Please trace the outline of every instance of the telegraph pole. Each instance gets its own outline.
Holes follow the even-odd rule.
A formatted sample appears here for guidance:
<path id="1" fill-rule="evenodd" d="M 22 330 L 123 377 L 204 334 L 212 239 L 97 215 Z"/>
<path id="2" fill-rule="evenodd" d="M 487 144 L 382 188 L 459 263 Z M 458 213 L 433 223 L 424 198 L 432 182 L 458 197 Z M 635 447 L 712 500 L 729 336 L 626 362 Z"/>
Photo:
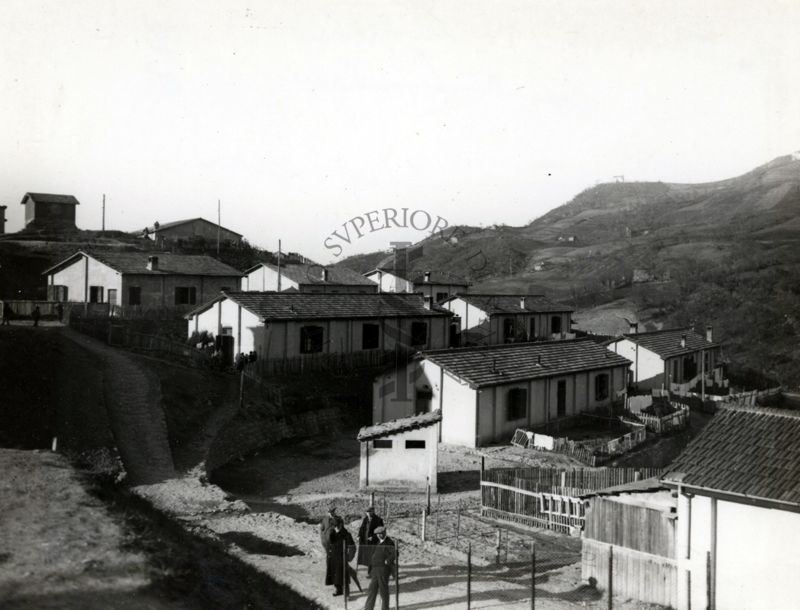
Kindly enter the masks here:
<path id="1" fill-rule="evenodd" d="M 278 271 L 277 282 L 277 291 L 280 292 L 281 290 L 281 240 L 279 239 L 278 249 L 277 262 Z"/>
<path id="2" fill-rule="evenodd" d="M 221 220 L 221 202 L 218 198 L 218 219 L 217 242 L 217 257 L 219 257 L 220 251 L 220 242 Z"/>
<path id="3" fill-rule="evenodd" d="M 103 194 L 102 199 L 102 224 L 101 235 L 104 235 L 105 229 L 105 214 L 106 196 L 107 195 Z"/>

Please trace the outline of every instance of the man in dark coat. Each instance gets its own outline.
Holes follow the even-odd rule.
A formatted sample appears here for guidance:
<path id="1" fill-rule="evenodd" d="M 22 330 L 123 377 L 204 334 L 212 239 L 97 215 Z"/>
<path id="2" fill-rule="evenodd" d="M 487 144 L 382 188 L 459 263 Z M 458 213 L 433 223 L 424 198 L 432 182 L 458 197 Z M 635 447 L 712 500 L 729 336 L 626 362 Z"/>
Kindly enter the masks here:
<path id="1" fill-rule="evenodd" d="M 349 583 L 350 579 L 349 568 L 349 562 L 355 553 L 355 545 L 352 537 L 346 529 L 341 517 L 336 517 L 333 529 L 329 531 L 328 538 L 325 585 L 334 585 L 335 589 L 334 596 L 343 595 L 343 585 L 345 594 L 349 594 Z"/>
<path id="2" fill-rule="evenodd" d="M 370 582 L 365 606 L 365 610 L 374 610 L 377 596 L 380 592 L 382 610 L 389 610 L 389 579 L 393 572 L 395 566 L 396 552 L 395 543 L 387 535 L 385 527 L 380 526 L 375 529 L 376 542 L 370 555 L 368 572 L 370 576 Z"/>
<path id="3" fill-rule="evenodd" d="M 376 528 L 384 525 L 382 518 L 375 514 L 374 506 L 370 506 L 366 509 L 366 513 L 359 528 L 358 537 L 359 546 L 358 550 L 357 565 L 369 566 L 369 546 L 375 543 L 374 533 Z"/>
<path id="4" fill-rule="evenodd" d="M 33 326 L 38 326 L 38 324 L 41 314 L 39 305 L 36 305 L 33 310 L 32 315 L 33 322 Z"/>
<path id="5" fill-rule="evenodd" d="M 321 544 L 326 551 L 328 547 L 328 540 L 330 532 L 333 528 L 336 517 L 337 518 L 335 505 L 330 505 L 328 514 L 322 518 L 319 529 Z"/>

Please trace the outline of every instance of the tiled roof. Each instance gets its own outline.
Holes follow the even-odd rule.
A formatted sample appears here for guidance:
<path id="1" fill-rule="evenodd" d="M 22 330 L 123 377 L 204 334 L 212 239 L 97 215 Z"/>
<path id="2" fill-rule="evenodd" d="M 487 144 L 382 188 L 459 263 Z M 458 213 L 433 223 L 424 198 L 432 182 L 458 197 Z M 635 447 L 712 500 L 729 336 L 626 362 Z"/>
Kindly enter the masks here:
<path id="1" fill-rule="evenodd" d="M 431 351 L 423 352 L 420 356 L 441 366 L 453 374 L 465 380 L 475 387 L 491 386 L 538 378 L 543 378 L 590 370 L 607 369 L 613 367 L 627 367 L 631 364 L 629 360 L 611 352 L 602 346 L 588 339 L 522 343 Z"/>
<path id="2" fill-rule="evenodd" d="M 227 292 L 228 297 L 253 313 L 263 320 L 295 320 L 318 319 L 354 318 L 416 317 L 449 316 L 451 313 L 436 307 L 429 309 L 425 308 L 423 299 L 420 295 L 400 293 L 367 293 L 363 294 L 279 292 Z"/>
<path id="3" fill-rule="evenodd" d="M 721 409 L 670 466 L 663 480 L 722 492 L 787 503 L 800 507 L 800 412 L 756 407 L 726 407 Z"/>
<path id="4" fill-rule="evenodd" d="M 158 229 L 153 226 L 147 228 L 151 232 L 159 232 L 171 228 L 198 221 L 201 221 L 216 226 L 218 224 L 201 217 L 181 220 L 164 223 L 159 223 Z M 241 237 L 242 235 L 225 227 L 221 227 L 222 230 L 237 235 Z"/>
<path id="5" fill-rule="evenodd" d="M 471 284 L 464 278 L 446 271 L 433 270 L 429 272 L 430 276 L 429 280 L 426 282 L 425 277 L 425 273 L 419 274 L 410 280 L 415 284 L 436 284 L 455 285 L 467 287 Z"/>
<path id="6" fill-rule="evenodd" d="M 598 496 L 606 496 L 617 495 L 625 493 L 643 493 L 668 489 L 666 485 L 660 481 L 658 477 L 651 477 L 637 481 L 633 481 L 596 490 L 593 490 L 580 495 L 581 498 L 586 498 Z"/>
<path id="7" fill-rule="evenodd" d="M 369 280 L 353 270 L 343 267 L 326 267 L 315 264 L 292 264 L 281 264 L 281 272 L 283 276 L 299 284 L 315 284 L 357 286 L 375 286 L 375 283 Z M 247 274 L 263 266 L 277 272 L 278 268 L 275 264 L 263 262 L 247 270 Z M 327 270 L 327 281 L 323 281 L 322 276 L 323 269 Z"/>
<path id="8" fill-rule="evenodd" d="M 450 299 L 461 299 L 490 315 L 498 314 L 503 315 L 530 313 L 546 313 L 573 312 L 572 308 L 554 302 L 542 295 L 518 295 L 496 294 L 481 294 L 463 293 Z M 521 303 L 523 296 L 525 300 L 524 309 Z"/>
<path id="9" fill-rule="evenodd" d="M 78 205 L 79 201 L 72 195 L 56 194 L 38 193 L 27 192 L 21 201 L 21 204 L 25 204 L 27 199 L 29 198 L 35 202 L 42 203 L 53 203 L 74 205 Z"/>
<path id="10" fill-rule="evenodd" d="M 233 277 L 241 277 L 241 272 L 209 256 L 195 255 L 185 255 L 156 252 L 118 252 L 94 251 L 86 254 L 123 274 L 150 275 L 195 275 Z M 81 256 L 85 253 L 80 251 L 45 271 L 44 274 L 66 266 L 74 259 Z M 147 265 L 150 256 L 158 256 L 158 270 L 148 270 Z"/>
<path id="11" fill-rule="evenodd" d="M 393 435 L 404 432 L 427 427 L 441 421 L 441 412 L 437 410 L 409 417 L 397 419 L 361 428 L 356 439 L 363 442 L 374 439 Z"/>
<path id="12" fill-rule="evenodd" d="M 649 332 L 625 334 L 624 337 L 653 352 L 663 358 L 667 358 L 708 348 L 718 346 L 718 343 L 709 342 L 702 336 L 689 328 L 678 328 Z M 681 347 L 681 337 L 686 334 L 686 347 Z"/>

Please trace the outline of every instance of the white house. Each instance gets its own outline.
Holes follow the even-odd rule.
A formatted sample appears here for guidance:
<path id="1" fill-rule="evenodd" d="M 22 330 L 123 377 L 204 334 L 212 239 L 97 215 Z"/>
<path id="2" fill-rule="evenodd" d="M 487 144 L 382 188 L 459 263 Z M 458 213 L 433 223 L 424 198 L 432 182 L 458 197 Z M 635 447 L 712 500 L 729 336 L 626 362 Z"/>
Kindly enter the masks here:
<path id="1" fill-rule="evenodd" d="M 358 273 L 343 267 L 325 267 L 320 265 L 305 263 L 301 264 L 293 263 L 277 265 L 271 263 L 261 262 L 245 271 L 241 283 L 241 291 L 279 291 L 296 290 L 302 292 L 346 293 L 376 293 L 378 288 L 375 284 Z"/>
<path id="2" fill-rule="evenodd" d="M 373 385 L 373 421 L 377 423 L 436 410 L 442 412 L 441 441 L 471 447 L 479 446 L 490 442 L 510 439 L 515 429 L 546 423 L 559 418 L 609 406 L 626 388 L 627 369 L 630 362 L 588 339 L 566 341 L 538 342 L 429 351 L 421 352 L 409 365 L 399 365 L 379 376 Z"/>
<path id="3" fill-rule="evenodd" d="M 343 354 L 371 351 L 434 349 L 448 347 L 450 313 L 434 306 L 416 294 L 337 294 L 290 292 L 227 292 L 187 313 L 188 335 L 205 331 L 213 335 L 230 337 L 232 354 L 255 351 L 260 359 L 311 358 L 319 354 Z"/>
<path id="4" fill-rule="evenodd" d="M 721 346 L 713 341 L 712 328 L 707 326 L 705 338 L 690 328 L 681 328 L 639 333 L 635 331 L 637 325 L 631 324 L 632 332 L 624 335 L 607 343 L 608 349 L 627 358 L 631 361 L 630 371 L 631 383 L 645 389 L 664 388 L 674 391 L 687 390 L 696 383 L 699 378 L 713 376 L 717 383 L 722 383 Z"/>
<path id="5" fill-rule="evenodd" d="M 424 490 L 429 483 L 434 494 L 437 490 L 438 450 L 439 423 L 442 415 L 439 411 L 427 413 L 382 423 L 360 429 L 357 438 L 360 442 L 361 451 L 360 470 L 360 489 L 415 489 Z"/>
<path id="6" fill-rule="evenodd" d="M 719 411 L 670 467 L 661 480 L 677 494 L 678 609 L 683 610 L 708 607 L 723 610 L 796 607 L 797 593 L 794 580 L 800 571 L 800 412 L 779 409 L 728 407 Z"/>
<path id="7" fill-rule="evenodd" d="M 79 251 L 44 271 L 47 278 L 48 299 L 66 302 L 105 303 L 111 305 L 146 309 L 173 308 L 201 303 L 224 290 L 238 287 L 242 273 L 213 258 L 205 256 L 164 253 L 95 251 L 91 253 Z"/>
<path id="8" fill-rule="evenodd" d="M 441 303 L 442 307 L 454 313 L 460 322 L 461 341 L 462 345 L 492 345 L 525 341 L 575 338 L 574 334 L 570 333 L 572 309 L 554 302 L 542 295 L 518 295 L 462 293 L 448 299 Z"/>

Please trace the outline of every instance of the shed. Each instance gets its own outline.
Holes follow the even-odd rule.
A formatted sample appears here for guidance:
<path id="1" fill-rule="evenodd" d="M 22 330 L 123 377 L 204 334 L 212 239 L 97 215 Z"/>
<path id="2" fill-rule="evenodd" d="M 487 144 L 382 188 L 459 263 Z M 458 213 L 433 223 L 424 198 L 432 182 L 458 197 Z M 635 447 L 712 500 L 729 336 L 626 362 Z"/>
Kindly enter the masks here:
<path id="1" fill-rule="evenodd" d="M 438 431 L 441 414 L 440 410 L 390 421 L 363 428 L 359 431 L 357 438 L 361 444 L 360 475 L 360 489 L 407 489 L 424 490 L 429 482 L 433 493 L 437 491 L 438 449 Z"/>

